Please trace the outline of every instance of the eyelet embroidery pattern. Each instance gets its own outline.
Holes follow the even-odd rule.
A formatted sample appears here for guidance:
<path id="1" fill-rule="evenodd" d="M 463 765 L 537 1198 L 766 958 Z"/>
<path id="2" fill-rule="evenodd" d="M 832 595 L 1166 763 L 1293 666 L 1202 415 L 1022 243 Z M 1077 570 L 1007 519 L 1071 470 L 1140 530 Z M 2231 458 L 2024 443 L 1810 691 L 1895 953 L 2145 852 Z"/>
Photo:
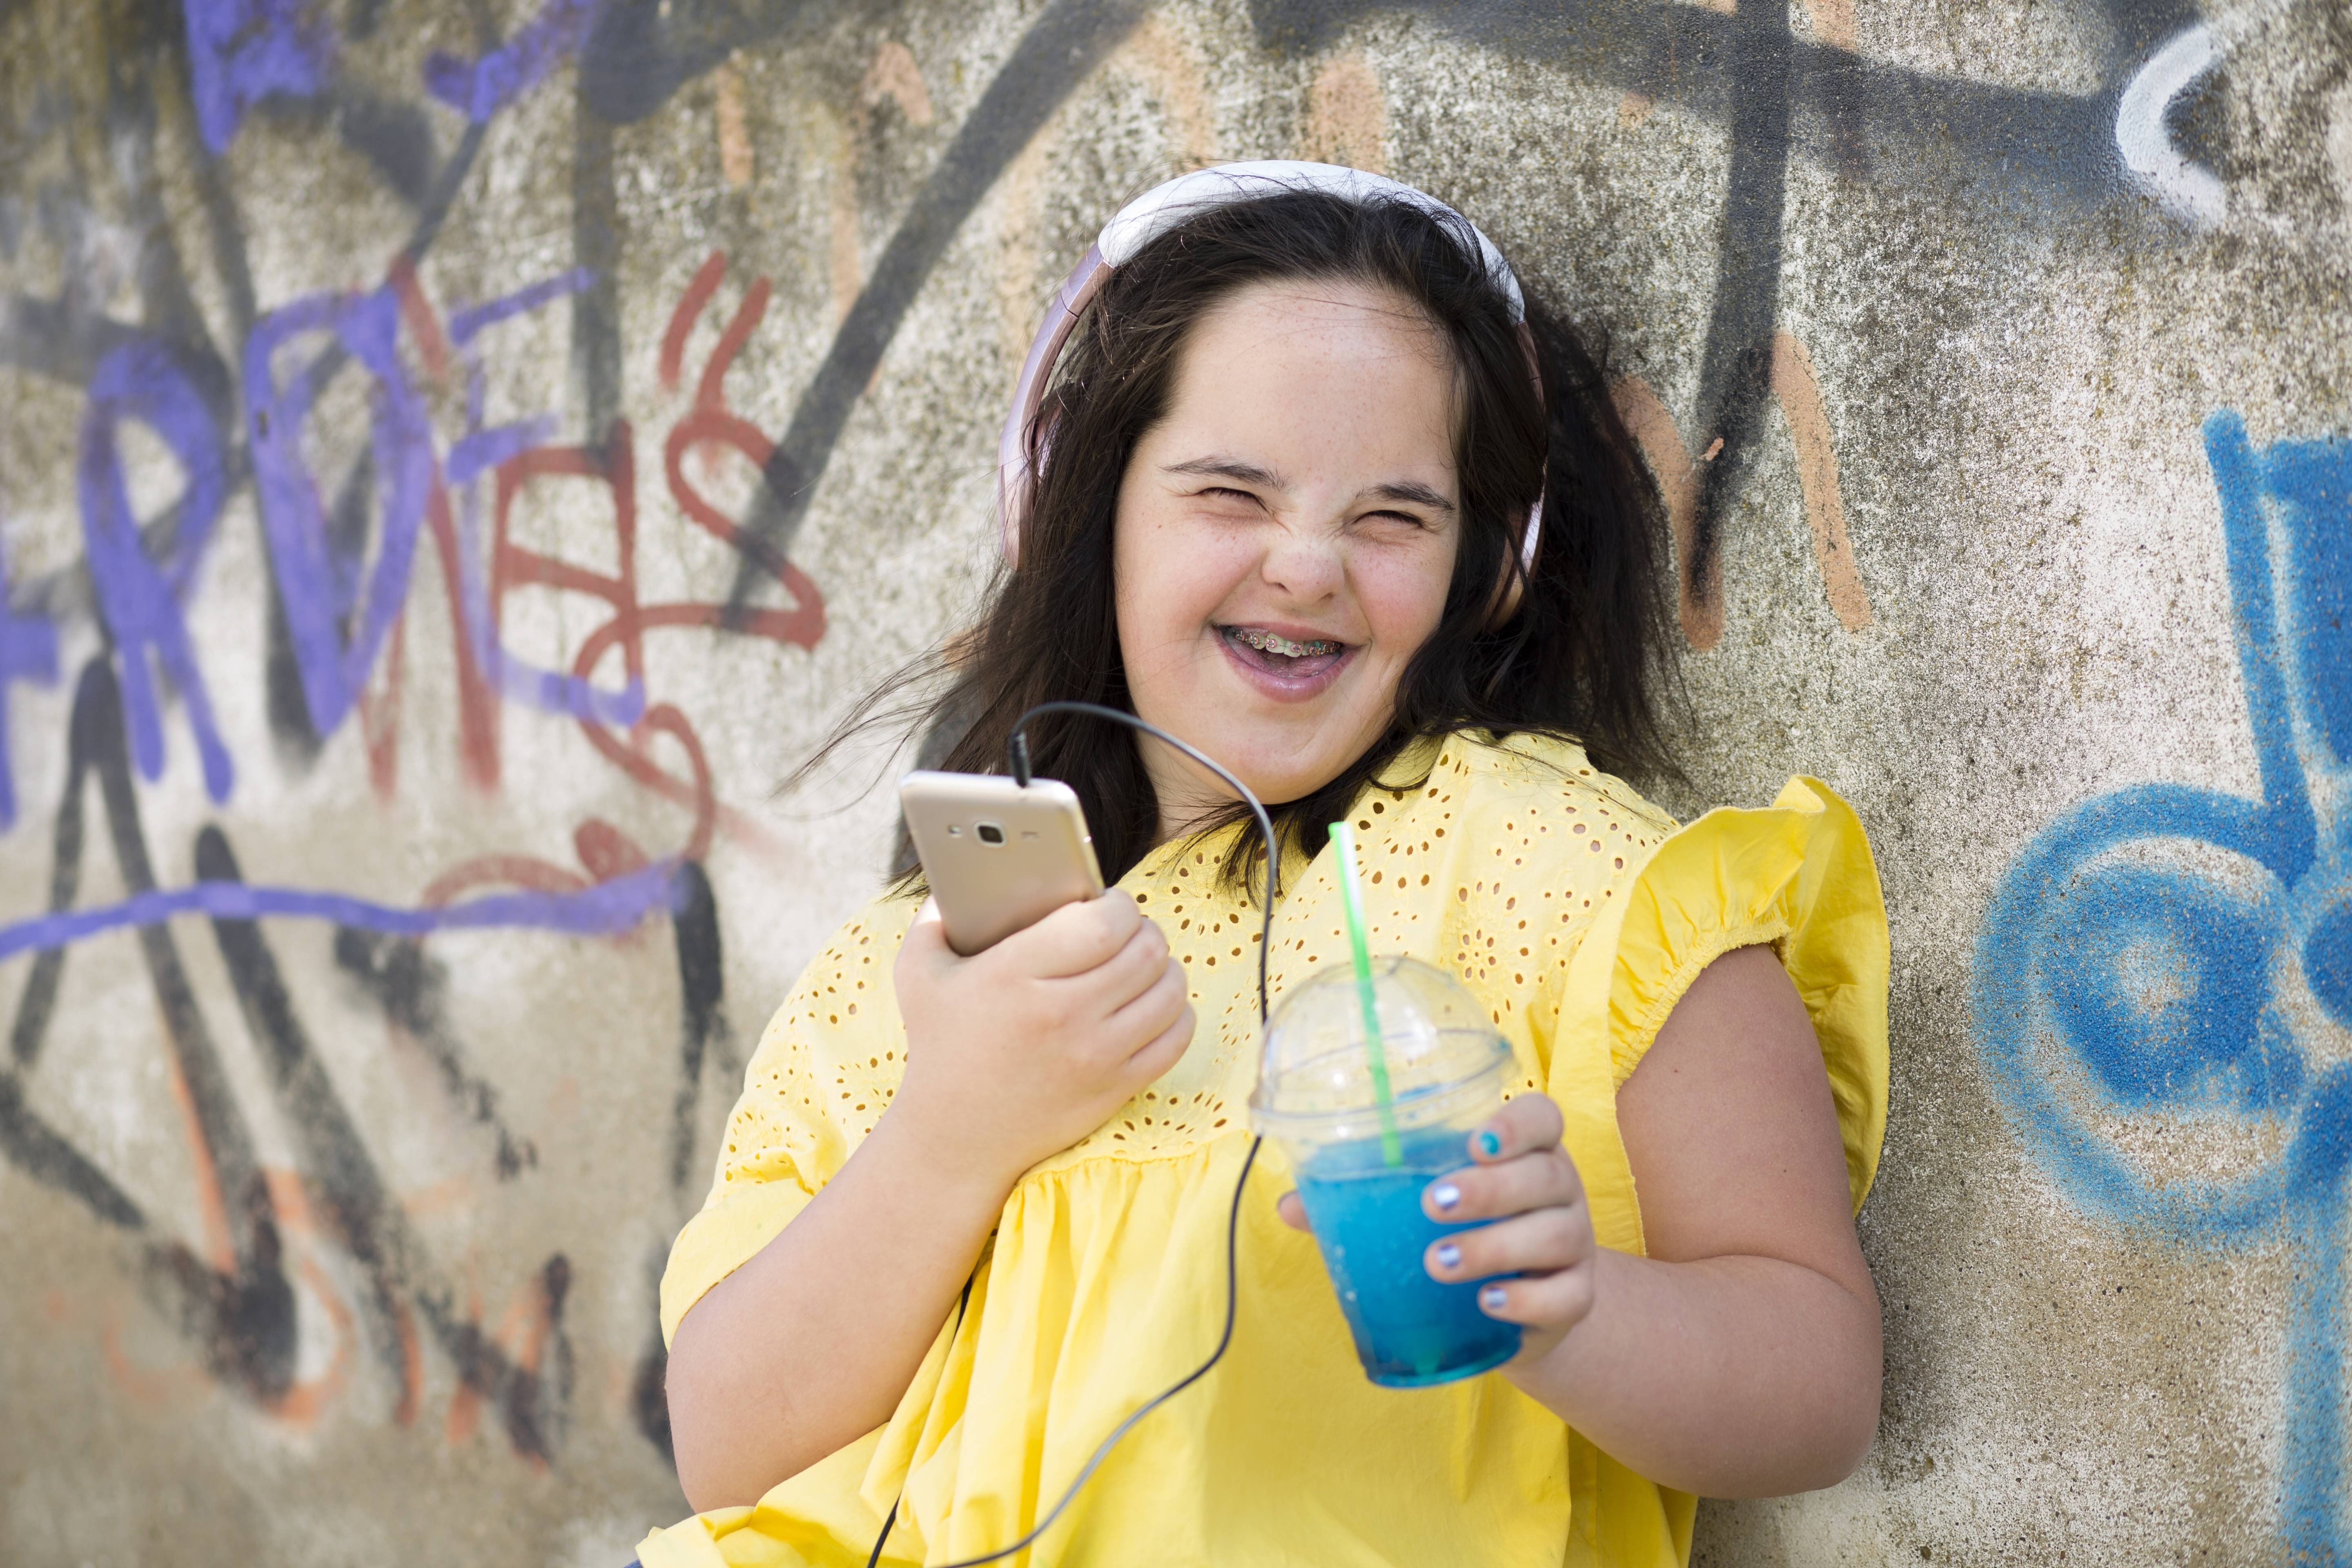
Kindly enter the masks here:
<path id="1" fill-rule="evenodd" d="M 1538 1087 L 1565 973 L 1597 910 L 1622 894 L 1674 822 L 1616 780 L 1595 771 L 1578 748 L 1521 738 L 1499 746 L 1454 739 L 1441 748 L 1426 781 L 1405 789 L 1374 786 L 1354 809 L 1372 950 L 1415 952 L 1462 975 L 1514 1046 L 1522 1069 L 1509 1094 Z M 812 1189 L 823 1184 L 887 1110 L 903 1070 L 904 1043 L 888 963 L 914 909 L 902 901 L 878 905 L 843 930 L 809 969 L 764 1036 L 727 1132 L 720 1184 L 794 1177 Z M 1240 841 L 1238 829 L 1150 859 L 1127 883 L 1188 973 L 1197 1035 L 1183 1061 L 1094 1133 L 1040 1169 L 1061 1169 L 1098 1156 L 1134 1161 L 1181 1157 L 1244 1124 L 1259 1044 L 1255 973 L 1261 922 L 1255 897 L 1221 883 L 1222 856 Z M 1277 1004 L 1286 985 L 1349 952 L 1339 897 L 1325 858 L 1309 867 L 1293 858 L 1276 920 L 1268 986 Z"/>

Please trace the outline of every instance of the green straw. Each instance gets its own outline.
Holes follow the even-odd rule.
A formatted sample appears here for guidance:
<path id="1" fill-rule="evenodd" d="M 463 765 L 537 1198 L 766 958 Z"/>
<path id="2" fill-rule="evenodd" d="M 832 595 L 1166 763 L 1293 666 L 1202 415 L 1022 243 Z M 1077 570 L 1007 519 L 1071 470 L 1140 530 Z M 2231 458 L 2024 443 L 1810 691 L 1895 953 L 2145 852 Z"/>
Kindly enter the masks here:
<path id="1" fill-rule="evenodd" d="M 1391 1168 L 1402 1164 L 1402 1151 L 1393 1111 L 1393 1096 L 1378 1016 L 1359 874 L 1353 829 L 1345 820 L 1329 824 L 1329 834 L 1335 851 L 1364 1026 L 1369 1061 L 1381 1121 L 1381 1142 L 1384 1163 Z"/>

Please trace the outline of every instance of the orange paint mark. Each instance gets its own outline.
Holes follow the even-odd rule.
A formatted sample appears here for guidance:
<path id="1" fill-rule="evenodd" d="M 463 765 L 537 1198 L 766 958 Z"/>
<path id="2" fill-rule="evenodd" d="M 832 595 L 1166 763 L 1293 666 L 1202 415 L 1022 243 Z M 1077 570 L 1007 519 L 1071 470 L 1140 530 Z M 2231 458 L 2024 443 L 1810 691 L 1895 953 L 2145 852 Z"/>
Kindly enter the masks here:
<path id="1" fill-rule="evenodd" d="M 197 1202 L 210 1266 L 220 1274 L 233 1275 L 237 1266 L 217 1171 L 205 1141 L 176 1051 L 165 1052 L 172 1091 L 182 1113 L 194 1164 Z"/>
<path id="2" fill-rule="evenodd" d="M 1668 514 L 1678 579 L 1678 619 L 1686 640 L 1696 651 L 1708 651 L 1719 642 L 1724 626 L 1718 572 L 1710 569 L 1708 582 L 1701 583 L 1696 575 L 1696 528 L 1698 489 L 1696 470 L 1673 417 L 1643 379 L 1634 375 L 1619 382 L 1612 389 L 1612 399 L 1621 418 L 1640 447 L 1657 483 Z"/>
<path id="3" fill-rule="evenodd" d="M 1790 426 L 1797 452 L 1806 515 L 1830 602 L 1842 625 L 1849 631 L 1858 631 L 1873 624 L 1873 616 L 1847 535 L 1832 431 L 1817 379 L 1807 351 L 1794 336 L 1783 331 L 1775 335 L 1770 383 Z"/>
<path id="4" fill-rule="evenodd" d="M 896 103 L 908 122 L 919 127 L 931 125 L 934 116 L 933 108 L 915 58 L 905 45 L 895 40 L 883 42 L 859 89 L 858 102 L 869 110 L 887 99 Z"/>
<path id="5" fill-rule="evenodd" d="M 1852 51 L 1855 47 L 1857 35 L 1854 0 L 1801 0 L 1811 22 L 1814 41 L 1821 46 Z"/>
<path id="6" fill-rule="evenodd" d="M 1383 174 L 1387 173 L 1385 91 L 1375 72 L 1361 53 L 1351 52 L 1332 58 L 1318 70 L 1309 95 L 1307 142 L 1308 158 Z"/>
<path id="7" fill-rule="evenodd" d="M 354 1315 L 331 1279 L 307 1251 L 299 1259 L 299 1274 L 325 1310 L 336 1338 L 328 1368 L 318 1378 L 297 1383 L 268 1405 L 270 1415 L 300 1430 L 311 1426 L 344 1389 L 354 1352 Z"/>
<path id="8" fill-rule="evenodd" d="M 212 1381 L 194 1363 L 180 1363 L 163 1367 L 150 1367 L 134 1361 L 125 1351 L 121 1341 L 120 1315 L 110 1310 L 100 1329 L 100 1354 L 117 1388 L 131 1405 L 155 1414 L 191 1405 L 208 1394 Z"/>
<path id="9" fill-rule="evenodd" d="M 730 188 L 743 189 L 752 182 L 753 158 L 746 121 L 741 75 L 731 60 L 720 64 L 711 71 L 717 138 L 722 178 Z"/>
<path id="10" fill-rule="evenodd" d="M 52 1287 L 46 1290 L 43 1297 L 43 1312 L 48 1322 L 63 1326 L 71 1321 L 72 1313 L 69 1299 L 62 1289 Z"/>
<path id="11" fill-rule="evenodd" d="M 1644 123 L 1655 110 L 1655 100 L 1647 94 L 1629 89 L 1622 96 L 1618 107 L 1618 121 L 1622 129 L 1635 129 Z"/>
<path id="12" fill-rule="evenodd" d="M 400 1395 L 394 1409 L 394 1423 L 403 1428 L 413 1425 L 418 1412 L 424 1376 L 422 1350 L 413 1316 L 405 1301 L 395 1299 L 393 1304 L 394 1320 L 402 1352 L 402 1381 Z"/>
<path id="13" fill-rule="evenodd" d="M 856 127 L 850 127 L 843 135 L 841 155 L 831 181 L 828 215 L 827 273 L 836 324 L 847 316 L 862 289 L 863 276 L 856 190 L 859 133 Z"/>
<path id="14" fill-rule="evenodd" d="M 317 1233 L 316 1216 L 310 1205 L 308 1191 L 299 1172 L 282 1167 L 262 1167 L 261 1174 L 272 1206 L 288 1234 L 308 1236 Z"/>
<path id="15" fill-rule="evenodd" d="M 415 1218 L 462 1211 L 471 1204 L 475 1189 L 471 1178 L 458 1175 L 441 1182 L 404 1190 L 398 1194 L 401 1207 Z"/>
<path id="16" fill-rule="evenodd" d="M 1161 110 L 1173 132 L 1176 162 L 1183 169 L 1204 167 L 1218 163 L 1217 142 L 1202 62 L 1181 38 L 1157 13 L 1150 13 L 1113 58 L 1118 65 L 1142 79 L 1160 100 Z"/>

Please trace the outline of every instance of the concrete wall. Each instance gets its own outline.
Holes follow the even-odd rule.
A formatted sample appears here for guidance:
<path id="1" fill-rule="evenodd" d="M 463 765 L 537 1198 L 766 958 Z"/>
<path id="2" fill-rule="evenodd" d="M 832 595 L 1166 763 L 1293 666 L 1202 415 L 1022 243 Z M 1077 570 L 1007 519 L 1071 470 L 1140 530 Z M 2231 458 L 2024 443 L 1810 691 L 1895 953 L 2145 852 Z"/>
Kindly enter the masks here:
<path id="1" fill-rule="evenodd" d="M 1718 1564 L 2326 1563 L 2352 1552 L 2340 1354 L 2352 1087 L 2348 799 L 2352 16 L 2330 0 L 1546 0 L 794 4 L 794 0 L 3 0 L 0 22 L 0 1558 L 11 1563 L 508 1562 L 616 1568 L 646 1525 L 683 1511 L 664 1453 L 654 1285 L 756 1030 L 814 943 L 875 887 L 892 827 L 876 753 L 782 801 L 772 789 L 872 678 L 961 624 L 990 558 L 992 435 L 1045 296 L 1120 195 L 1203 160 L 1308 153 L 1383 169 L 1455 200 L 1610 345 L 1621 393 L 1675 505 L 1694 713 L 1681 808 L 1760 798 L 1798 768 L 1849 792 L 1877 841 L 1896 929 L 1895 1099 L 1885 1165 L 1863 1226 L 1887 1305 L 1889 1384 L 1874 1456 L 1832 1493 L 1706 1510 L 1699 1556 Z"/>

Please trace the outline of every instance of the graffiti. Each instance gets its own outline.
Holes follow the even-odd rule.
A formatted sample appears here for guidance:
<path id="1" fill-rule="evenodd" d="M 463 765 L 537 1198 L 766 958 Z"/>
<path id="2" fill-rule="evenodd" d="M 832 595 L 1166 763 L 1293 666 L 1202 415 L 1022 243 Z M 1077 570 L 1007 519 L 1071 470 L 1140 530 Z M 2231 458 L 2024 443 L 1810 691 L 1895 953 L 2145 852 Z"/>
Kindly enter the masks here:
<path id="1" fill-rule="evenodd" d="M 722 979 L 719 864 L 732 853 L 777 863 L 785 847 L 729 793 L 690 694 L 660 683 L 662 639 L 801 654 L 828 637 L 826 593 L 793 554 L 818 485 L 898 333 L 974 214 L 1119 50 L 1156 59 L 1184 157 L 1218 145 L 1214 103 L 1146 0 L 1053 0 L 1027 14 L 975 92 L 950 91 L 897 38 L 866 39 L 846 89 L 853 142 L 886 123 L 938 135 L 860 262 L 856 182 L 832 193 L 827 315 L 782 419 L 750 414 L 780 290 L 722 226 L 665 272 L 628 251 L 660 239 L 623 221 L 624 128 L 707 89 L 725 200 L 745 200 L 792 162 L 754 152 L 754 53 L 823 47 L 843 14 L 800 0 L 527 0 L 476 9 L 393 79 L 372 72 L 384 8 L 372 0 L 191 0 L 126 6 L 95 98 L 110 179 L 8 186 L 0 204 L 0 369 L 72 398 L 68 565 L 0 566 L 0 833 L 48 857 L 49 881 L 0 910 L 0 963 L 21 979 L 0 1076 L 0 1161 L 131 1243 L 138 1289 L 187 1346 L 193 1381 L 297 1424 L 373 1382 L 404 1426 L 422 1419 L 428 1366 L 453 1374 L 444 1436 L 494 1429 L 530 1464 L 559 1458 L 578 1368 L 569 1305 L 599 1287 L 579 1252 L 540 1247 L 488 1302 L 428 1231 L 320 1047 L 337 1034 L 289 973 L 300 940 L 323 936 L 332 981 L 506 1194 L 542 1180 L 546 1139 L 463 999 L 483 939 L 639 944 L 677 976 L 677 1056 L 660 1047 L 661 1199 L 689 1204 L 713 1128 L 703 1089 L 739 1069 Z M 1710 234 L 1717 278 L 1681 421 L 1640 381 L 1619 390 L 1670 505 L 1689 640 L 1704 649 L 1722 636 L 1721 540 L 1775 406 L 1789 426 L 1824 595 L 1842 626 L 1873 625 L 1820 374 L 1781 317 L 1786 188 L 1799 161 L 1936 189 L 1986 226 L 2140 205 L 2210 222 L 2221 187 L 2166 130 L 2168 110 L 2212 70 L 2212 46 L 2185 3 L 2112 4 L 2112 79 L 2093 94 L 2024 91 L 1895 67 L 1857 53 L 1852 5 L 1817 0 L 1802 37 L 1786 0 L 1434 0 L 1405 8 L 1431 28 L 1721 128 L 1729 156 Z M 57 1039 L 69 965 L 136 962 L 201 1192 L 191 1241 L 36 1095 L 83 1070 Z M 568 849 L 496 839 L 364 894 L 305 871 L 279 877 L 231 813 L 309 776 L 355 738 L 374 799 L 454 813 L 513 805 Z M 351 151 L 397 237 L 294 284 L 256 223 L 250 162 L 299 134 Z M 1393 125 L 1376 70 L 1346 31 L 1375 7 L 1325 0 L 1252 0 L 1247 20 L 1270 57 L 1310 61 L 1306 137 L 1331 154 L 1380 163 Z M 548 108 L 570 114 L 570 145 L 533 145 L 571 198 L 547 245 L 446 269 L 436 247 L 511 223 L 496 138 Z M 2315 1128 L 2327 1102 L 2292 1032 L 2197 1081 Z M 604 816 L 538 805 L 526 756 L 553 734 L 660 824 L 635 837 Z M 666 1448 L 655 1252 L 642 1261 L 644 1316 L 625 1352 L 628 1407 L 646 1439 Z M 216 637 L 219 574 L 251 539 L 255 669 Z M 69 698 L 61 780 L 26 777 L 24 713 Z M 150 836 L 154 800 L 196 785 L 220 817 Z M 514 372 L 553 332 L 571 361 L 518 405 Z M 15 260 L 38 237 L 70 259 L 43 293 Z M 236 747 L 251 678 L 269 747 Z M 724 576 L 677 588 L 677 560 L 698 552 Z M 177 1374 L 137 1365 L 109 1345 L 122 1386 Z M 659 272 L 664 297 L 622 299 L 623 279 Z M 236 1075 L 238 1025 L 258 1074 Z M 557 654 L 531 634 L 560 618 Z"/>
<path id="2" fill-rule="evenodd" d="M 2337 1562 L 2352 1546 L 2344 1492 L 2343 1288 L 2347 1167 L 2352 1167 L 2352 1072 L 2342 1058 L 2352 1015 L 2352 847 L 2346 842 L 2347 767 L 2352 761 L 2352 643 L 2339 542 L 2352 510 L 2352 440 L 2287 441 L 2254 449 L 2238 416 L 2224 412 L 2208 421 L 2204 440 L 2221 500 L 2241 666 L 2263 793 L 2254 801 L 2175 784 L 2142 784 L 2090 801 L 2042 831 L 2002 880 L 1975 955 L 1974 1006 L 1981 1049 L 2010 1117 L 2052 1176 L 2091 1212 L 2189 1242 L 2220 1247 L 2284 1238 L 2300 1257 L 2286 1344 L 2284 1531 L 2294 1562 Z M 2227 1181 L 2161 1175 L 2116 1145 L 2116 1129 L 2150 1115 L 2216 1127 L 2268 1155 Z"/>
<path id="3" fill-rule="evenodd" d="M 785 588 L 793 604 L 729 619 L 722 603 L 643 604 L 637 593 L 634 437 L 625 420 L 583 446 L 554 443 L 551 416 L 487 419 L 488 353 L 501 327 L 593 287 L 582 267 L 444 313 L 417 271 L 478 154 L 484 126 L 541 83 L 584 37 L 590 7 L 560 0 L 470 63 L 436 54 L 424 66 L 427 93 L 464 113 L 469 129 L 440 167 L 384 114 L 343 130 L 417 212 L 412 236 L 371 290 L 311 294 L 265 310 L 254 292 L 234 197 L 207 163 L 205 216 L 239 344 L 215 350 L 161 222 L 150 226 L 140 327 L 100 316 L 75 294 L 5 301 L 0 361 L 80 388 L 75 479 L 85 575 L 0 584 L 0 829 L 19 816 L 5 700 L 11 686 L 55 684 L 63 637 L 86 612 L 107 643 L 77 680 L 45 910 L 0 914 L 0 961 L 28 963 L 0 1072 L 0 1160 L 137 1242 L 141 1289 L 192 1349 L 204 1376 L 282 1422 L 311 1421 L 351 1384 L 353 1345 L 394 1390 L 399 1425 L 419 1415 L 428 1351 L 455 1373 L 446 1435 L 460 1442 L 488 1413 L 521 1458 L 548 1463 L 567 1424 L 574 1361 L 565 1314 L 574 1270 L 562 1252 L 549 1254 L 494 1325 L 427 1247 L 315 1046 L 267 931 L 289 920 L 331 926 L 335 966 L 382 1016 L 394 1046 L 425 1058 L 452 1106 L 494 1138 L 497 1178 L 520 1180 L 540 1157 L 465 1046 L 450 1009 L 447 962 L 426 945 L 482 930 L 626 941 L 656 918 L 673 929 L 685 1016 L 668 1180 L 683 1202 L 694 1166 L 697 1097 L 709 1071 L 737 1071 L 724 1014 L 717 905 L 698 863 L 718 832 L 767 844 L 750 821 L 720 802 L 690 721 L 645 689 L 646 635 L 683 627 L 812 647 L 824 633 L 822 594 L 779 550 L 753 545 L 701 497 L 687 464 L 731 451 L 763 464 L 773 442 L 727 405 L 723 377 L 761 319 L 770 285 L 755 279 L 665 447 L 669 490 L 686 514 Z M 142 821 L 138 783 L 167 778 L 166 714 L 184 719 L 208 800 L 233 803 L 240 785 L 191 617 L 226 514 L 249 481 L 269 574 L 268 716 L 297 767 L 356 721 L 378 795 L 397 793 L 409 616 L 419 543 L 433 542 L 448 611 L 462 776 L 484 791 L 499 785 L 498 713 L 508 705 L 578 725 L 622 773 L 692 814 L 681 853 L 655 855 L 595 817 L 575 829 L 576 869 L 528 854 L 485 855 L 444 870 L 410 903 L 248 879 L 218 826 L 194 835 L 193 883 L 163 887 Z M 36 1110 L 30 1092 L 55 1026 L 70 955 L 111 932 L 129 932 L 143 959 L 196 1171 L 203 1243 L 170 1236 L 125 1184 Z M 339 44 L 319 8 L 255 1 L 186 6 L 185 58 L 198 139 L 225 153 L 250 111 L 338 94 L 346 122 L 358 98 L 332 79 Z M 184 915 L 205 920 L 295 1158 L 291 1171 L 267 1166 L 171 923 Z M 584 481 L 610 498 L 612 568 L 595 571 L 520 543 L 516 504 L 536 486 Z M 568 669 L 539 668 L 507 647 L 502 623 L 517 594 L 585 595 L 609 610 Z M 327 402 L 353 375 L 363 381 L 366 437 L 340 477 Z M 95 783 L 122 897 L 89 901 L 86 795 Z M 126 431 L 168 453 L 178 493 L 139 503 Z M 664 374 L 678 381 L 688 331 L 711 301 L 726 263 L 714 256 L 664 346 Z M 133 1394 L 170 1376 L 132 1363 L 108 1331 L 107 1363 Z M 134 143 L 161 135 L 149 98 L 115 106 Z M 305 1334 L 323 1331 L 334 1345 L 325 1373 L 297 1375 Z M 353 1299 L 320 1264 L 328 1250 L 357 1273 Z M 656 759 L 656 742 L 684 752 L 683 773 Z M 658 1337 L 645 1376 L 660 1385 Z"/>
<path id="4" fill-rule="evenodd" d="M 2221 64 L 2221 53 L 2207 26 L 2200 24 L 2185 28 L 2157 52 L 2129 81 L 2119 98 L 2115 139 L 2126 168 L 2138 186 L 2178 217 L 2208 225 L 2219 222 L 2226 211 L 2227 193 L 2221 181 L 2178 149 L 2164 119 L 2176 100 Z"/>
<path id="5" fill-rule="evenodd" d="M 313 10 L 296 0 L 188 0 L 184 6 L 192 93 L 205 145 L 217 154 L 230 145 L 248 108 L 275 94 L 307 99 L 324 88 L 331 70 L 335 40 Z"/>

